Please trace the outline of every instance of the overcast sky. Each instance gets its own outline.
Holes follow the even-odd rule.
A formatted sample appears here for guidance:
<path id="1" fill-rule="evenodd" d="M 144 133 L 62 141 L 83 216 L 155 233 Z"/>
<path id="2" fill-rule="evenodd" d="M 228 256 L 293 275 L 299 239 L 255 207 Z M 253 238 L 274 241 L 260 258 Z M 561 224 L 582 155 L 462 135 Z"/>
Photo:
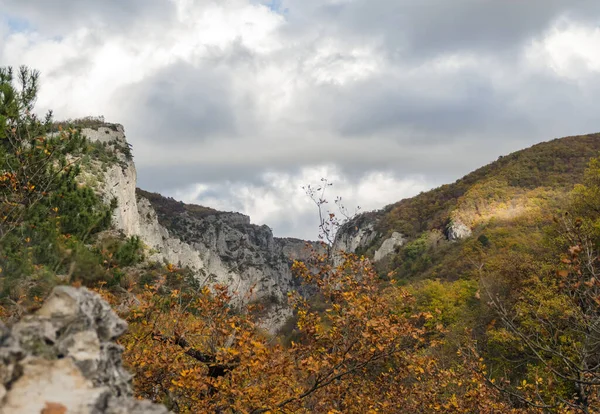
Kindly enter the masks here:
<path id="1" fill-rule="evenodd" d="M 271 225 L 276 235 L 316 238 L 317 212 L 300 187 L 325 177 L 334 183 L 329 198 L 341 195 L 349 208 L 375 209 L 441 184 L 450 182 L 502 155 L 556 137 L 600 131 L 600 1 L 596 0 L 17 0 L 0 0 L 0 66 L 25 64 L 42 71 L 42 88 L 38 103 L 39 110 L 53 109 L 58 119 L 103 114 L 107 121 L 123 124 L 134 149 L 139 187 L 174 197 L 181 200 L 249 214 L 254 223 Z"/>

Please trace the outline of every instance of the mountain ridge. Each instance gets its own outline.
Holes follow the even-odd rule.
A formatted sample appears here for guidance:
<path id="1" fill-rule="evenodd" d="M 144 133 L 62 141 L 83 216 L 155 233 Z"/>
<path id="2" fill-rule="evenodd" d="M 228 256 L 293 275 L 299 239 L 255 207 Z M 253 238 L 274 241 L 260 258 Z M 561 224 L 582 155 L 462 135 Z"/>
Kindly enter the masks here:
<path id="1" fill-rule="evenodd" d="M 546 141 L 498 158 L 498 160 L 477 169 L 452 183 L 443 185 L 415 196 L 388 205 L 378 210 L 363 213 L 344 224 L 338 232 L 335 243 L 336 249 L 367 255 L 371 258 L 394 233 L 401 234 L 407 240 L 415 239 L 419 234 L 436 230 L 446 238 L 465 239 L 481 223 L 502 213 L 506 216 L 517 213 L 519 209 L 529 208 L 532 200 L 541 197 L 543 192 L 549 198 L 561 197 L 581 180 L 589 160 L 600 152 L 600 133 L 584 135 L 572 136 Z"/>
<path id="2" fill-rule="evenodd" d="M 496 224 L 498 220 L 510 223 L 522 216 L 535 217 L 551 205 L 555 209 L 560 206 L 560 201 L 581 178 L 588 160 L 600 151 L 600 133 L 555 139 L 503 156 L 455 181 L 386 206 L 379 210 L 362 213 L 341 226 L 334 240 L 333 251 L 343 251 L 365 255 L 375 262 L 383 278 L 391 272 L 401 279 L 416 277 L 435 277 L 456 278 L 469 267 L 458 259 L 471 236 L 502 245 L 501 234 L 507 224 Z M 235 212 L 224 212 L 208 207 L 188 204 L 137 188 L 135 166 L 131 157 L 123 153 L 118 156 L 119 161 L 106 170 L 103 190 L 105 200 L 117 198 L 117 207 L 113 216 L 115 226 L 127 236 L 139 236 L 151 253 L 150 259 L 192 269 L 201 281 L 227 285 L 239 304 L 257 300 L 273 305 L 264 326 L 272 334 L 293 316 L 285 304 L 287 292 L 302 288 L 290 271 L 292 260 L 306 260 L 310 254 L 305 245 L 316 247 L 317 243 L 290 238 L 275 238 L 269 226 L 251 224 L 249 216 Z M 119 142 L 121 148 L 129 148 L 121 124 L 102 124 L 95 129 L 83 128 L 82 133 L 93 140 Z M 541 223 L 526 223 L 528 237 L 540 237 Z M 547 225 L 550 217 L 537 218 Z"/>

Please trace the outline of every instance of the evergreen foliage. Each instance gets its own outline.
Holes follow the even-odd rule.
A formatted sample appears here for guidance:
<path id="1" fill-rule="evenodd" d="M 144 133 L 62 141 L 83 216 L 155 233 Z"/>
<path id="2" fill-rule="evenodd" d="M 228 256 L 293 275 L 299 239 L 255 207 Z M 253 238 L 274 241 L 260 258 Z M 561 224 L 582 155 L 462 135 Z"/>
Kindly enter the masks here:
<path id="1" fill-rule="evenodd" d="M 33 111 L 39 83 L 39 73 L 22 66 L 16 75 L 11 68 L 0 68 L 0 158 L 2 162 L 0 169 L 0 295 L 18 301 L 23 293 L 19 287 L 35 285 L 38 292 L 41 284 L 30 281 L 42 276 L 49 286 L 59 281 L 56 275 L 69 272 L 70 258 L 74 251 L 86 250 L 84 246 L 94 234 L 110 227 L 111 213 L 116 205 L 114 201 L 106 206 L 92 189 L 81 186 L 78 180 L 81 169 L 81 161 L 89 148 L 89 143 L 79 130 L 71 127 L 53 132 L 52 114 L 48 113 L 42 120 Z"/>

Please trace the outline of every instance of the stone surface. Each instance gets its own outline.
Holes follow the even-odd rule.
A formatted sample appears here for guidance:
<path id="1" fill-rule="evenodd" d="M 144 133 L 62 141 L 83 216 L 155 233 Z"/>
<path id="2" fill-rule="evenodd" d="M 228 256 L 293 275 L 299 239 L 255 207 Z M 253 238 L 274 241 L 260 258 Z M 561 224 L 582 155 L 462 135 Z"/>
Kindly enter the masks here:
<path id="1" fill-rule="evenodd" d="M 447 229 L 447 238 L 451 241 L 455 241 L 467 238 L 472 235 L 472 230 L 465 224 L 458 220 L 453 220 L 449 225 Z"/>
<path id="2" fill-rule="evenodd" d="M 403 235 L 397 232 L 394 232 L 391 237 L 385 240 L 381 245 L 379 249 L 375 251 L 373 262 L 377 262 L 381 260 L 391 254 L 394 253 L 396 248 L 403 245 L 406 240 Z"/>
<path id="3" fill-rule="evenodd" d="M 375 229 L 375 223 L 371 220 L 370 215 L 363 214 L 354 218 L 341 226 L 336 235 L 332 248 L 334 265 L 339 265 L 343 260 L 343 255 L 340 253 L 355 253 L 359 250 L 366 250 L 374 241 L 379 235 Z"/>
<path id="4" fill-rule="evenodd" d="M 357 251 L 358 249 L 367 247 L 375 238 L 377 234 L 374 230 L 374 225 L 371 223 L 367 223 L 366 225 L 358 227 L 359 226 L 354 227 L 350 226 L 344 227 L 338 234 L 333 246 L 334 251 L 340 251 L 352 253 Z"/>
<path id="5" fill-rule="evenodd" d="M 124 333 L 127 326 L 98 295 L 85 289 L 63 286 L 55 288 L 40 310 L 18 322 L 9 329 L 0 323 L 0 414 L 24 414 L 48 412 L 78 414 L 168 413 L 165 407 L 132 398 L 131 375 L 123 368 L 121 358 L 122 348 L 113 341 Z"/>

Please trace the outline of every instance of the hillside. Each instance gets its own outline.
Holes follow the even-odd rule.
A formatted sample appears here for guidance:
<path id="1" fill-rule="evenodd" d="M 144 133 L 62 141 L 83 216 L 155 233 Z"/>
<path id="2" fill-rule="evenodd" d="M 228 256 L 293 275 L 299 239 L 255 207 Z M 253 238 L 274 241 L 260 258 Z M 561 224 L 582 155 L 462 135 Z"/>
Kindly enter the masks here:
<path id="1" fill-rule="evenodd" d="M 589 160 L 600 152 L 600 133 L 556 139 L 504 156 L 454 182 L 387 206 L 381 210 L 362 214 L 342 227 L 338 235 L 337 243 L 340 248 L 373 257 L 394 232 L 402 236 L 402 241 L 395 243 L 393 249 L 384 249 L 388 253 L 384 260 L 380 260 L 379 267 L 382 272 L 395 271 L 399 278 L 430 276 L 457 279 L 463 270 L 459 257 L 462 251 L 478 240 L 481 246 L 501 248 L 517 246 L 535 251 L 543 229 L 564 207 L 566 197 L 576 184 L 581 182 Z M 462 238 L 468 239 L 458 243 L 450 243 Z"/>
<path id="2" fill-rule="evenodd" d="M 413 235 L 419 232 L 436 228 L 444 229 L 451 217 L 454 210 L 465 210 L 479 203 L 494 205 L 508 202 L 524 194 L 537 188 L 564 190 L 571 190 L 574 184 L 581 182 L 584 171 L 591 157 L 597 156 L 600 149 L 600 134 L 585 135 L 562 138 L 538 144 L 526 149 L 501 157 L 497 161 L 480 168 L 451 184 L 446 185 L 388 206 L 383 210 L 384 215 L 377 228 L 383 233 L 387 233 L 392 229 L 404 229 L 408 234 Z M 477 217 L 471 217 L 472 222 L 465 224 L 472 225 L 477 222 Z M 484 217 L 485 212 L 477 210 L 475 214 Z"/>
<path id="3" fill-rule="evenodd" d="M 452 359 L 461 342 L 469 338 L 478 344 L 473 348 L 486 362 L 490 378 L 503 377 L 513 396 L 519 395 L 526 381 L 542 381 L 536 375 L 557 375 L 564 380 L 566 371 L 551 371 L 556 358 L 570 358 L 563 355 L 574 329 L 588 329 L 594 339 L 598 336 L 596 329 L 600 300 L 596 275 L 599 220 L 597 216 L 599 164 L 597 160 L 589 162 L 600 153 L 600 133 L 556 139 L 502 157 L 452 183 L 387 206 L 381 210 L 362 214 L 340 227 L 335 244 L 339 249 L 365 255 L 373 260 L 380 278 L 406 287 L 414 297 L 418 309 L 431 313 L 430 324 L 444 330 L 445 345 L 442 359 Z M 592 327 L 581 328 L 582 321 L 591 321 Z M 539 401 L 549 401 L 551 397 L 539 395 Z M 572 388 L 552 391 L 555 396 Z M 573 275 L 573 281 L 560 280 Z M 597 373 L 581 373 L 596 377 Z"/>

